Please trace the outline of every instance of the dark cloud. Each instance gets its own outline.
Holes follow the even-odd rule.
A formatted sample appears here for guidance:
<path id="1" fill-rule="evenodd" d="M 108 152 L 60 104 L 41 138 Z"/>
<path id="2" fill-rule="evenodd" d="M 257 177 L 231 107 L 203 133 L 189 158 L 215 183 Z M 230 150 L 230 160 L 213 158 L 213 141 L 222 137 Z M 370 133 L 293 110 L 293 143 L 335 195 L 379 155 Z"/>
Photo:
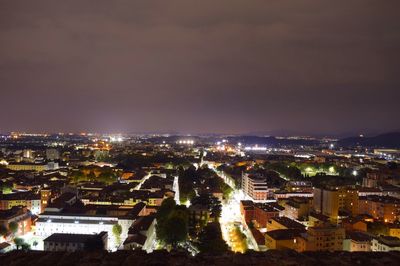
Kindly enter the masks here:
<path id="1" fill-rule="evenodd" d="M 160 131 L 237 133 L 242 132 L 280 132 L 284 130 L 311 134 L 353 132 L 380 132 L 400 129 L 397 120 L 400 109 L 398 102 L 400 97 L 400 21 L 398 17 L 399 1 L 354 0 L 342 1 L 321 0 L 219 1 L 70 1 L 12 1 L 0 0 L 0 130 L 57 131 L 120 131 L 129 132 Z"/>

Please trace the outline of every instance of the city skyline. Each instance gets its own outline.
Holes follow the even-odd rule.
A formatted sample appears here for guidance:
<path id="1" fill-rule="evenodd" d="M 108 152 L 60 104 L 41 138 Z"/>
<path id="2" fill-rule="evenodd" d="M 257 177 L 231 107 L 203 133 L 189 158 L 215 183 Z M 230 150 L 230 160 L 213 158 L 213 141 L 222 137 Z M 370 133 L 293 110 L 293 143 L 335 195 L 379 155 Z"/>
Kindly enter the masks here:
<path id="1" fill-rule="evenodd" d="M 398 104 L 400 79 L 398 74 L 400 54 L 399 21 L 397 15 L 400 5 L 398 1 L 379 2 L 355 0 L 343 2 L 301 0 L 297 1 L 254 1 L 250 4 L 240 1 L 204 1 L 200 2 L 182 1 L 118 1 L 114 3 L 107 1 L 0 1 L 0 125 L 0 132 L 18 131 L 35 132 L 88 132 L 131 133 L 151 132 L 193 134 L 202 133 L 288 135 L 294 134 L 348 136 L 362 134 L 373 135 L 400 130 L 396 123 L 400 108 Z"/>

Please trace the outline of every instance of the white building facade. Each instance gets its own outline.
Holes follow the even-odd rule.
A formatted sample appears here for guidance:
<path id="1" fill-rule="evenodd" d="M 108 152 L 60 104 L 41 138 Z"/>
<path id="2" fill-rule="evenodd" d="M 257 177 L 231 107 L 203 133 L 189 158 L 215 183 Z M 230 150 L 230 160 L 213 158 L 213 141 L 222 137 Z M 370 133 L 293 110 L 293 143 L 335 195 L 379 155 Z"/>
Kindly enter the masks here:
<path id="1" fill-rule="evenodd" d="M 126 219 L 122 218 L 105 216 L 89 215 L 56 214 L 44 214 L 40 215 L 36 223 L 36 235 L 46 238 L 55 233 L 80 234 L 98 234 L 104 231 L 108 233 L 108 250 L 112 250 L 118 247 L 122 242 L 126 239 L 129 227 L 131 226 L 134 220 L 131 218 Z M 121 243 L 117 243 L 113 231 L 113 226 L 117 224 L 121 225 L 122 231 L 120 238 L 121 239 Z"/>

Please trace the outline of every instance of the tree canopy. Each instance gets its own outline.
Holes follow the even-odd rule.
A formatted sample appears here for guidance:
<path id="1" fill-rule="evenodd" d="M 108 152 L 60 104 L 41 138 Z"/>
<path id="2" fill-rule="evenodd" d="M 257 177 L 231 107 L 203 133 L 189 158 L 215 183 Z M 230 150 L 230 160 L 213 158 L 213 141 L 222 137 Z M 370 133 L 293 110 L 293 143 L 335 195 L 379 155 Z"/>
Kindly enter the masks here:
<path id="1" fill-rule="evenodd" d="M 158 240 L 162 243 L 166 245 L 170 245 L 175 248 L 179 243 L 183 242 L 187 239 L 188 235 L 188 212 L 186 206 L 180 205 L 176 205 L 174 199 L 165 199 L 159 209 L 156 215 L 157 221 L 156 232 Z"/>
<path id="2" fill-rule="evenodd" d="M 222 239 L 222 235 L 220 225 L 218 222 L 213 222 L 215 223 L 211 223 L 207 224 L 201 232 L 199 236 L 199 240 L 198 247 L 200 251 L 201 252 L 217 254 L 220 254 L 225 252 L 229 250 L 229 248 L 225 241 Z"/>

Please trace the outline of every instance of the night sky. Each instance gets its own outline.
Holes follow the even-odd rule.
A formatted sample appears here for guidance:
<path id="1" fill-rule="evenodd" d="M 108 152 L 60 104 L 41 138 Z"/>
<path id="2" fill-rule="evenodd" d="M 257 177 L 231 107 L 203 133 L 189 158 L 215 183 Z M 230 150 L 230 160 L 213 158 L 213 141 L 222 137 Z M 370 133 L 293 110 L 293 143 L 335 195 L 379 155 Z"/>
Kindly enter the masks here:
<path id="1" fill-rule="evenodd" d="M 34 1 L 0 0 L 0 132 L 21 130 L 33 132 L 85 131 L 106 132 L 253 133 L 291 133 L 324 134 L 379 133 L 400 129 L 400 0 L 348 0 L 344 1 L 322 0 L 289 0 L 159 1 L 62 0 Z"/>

